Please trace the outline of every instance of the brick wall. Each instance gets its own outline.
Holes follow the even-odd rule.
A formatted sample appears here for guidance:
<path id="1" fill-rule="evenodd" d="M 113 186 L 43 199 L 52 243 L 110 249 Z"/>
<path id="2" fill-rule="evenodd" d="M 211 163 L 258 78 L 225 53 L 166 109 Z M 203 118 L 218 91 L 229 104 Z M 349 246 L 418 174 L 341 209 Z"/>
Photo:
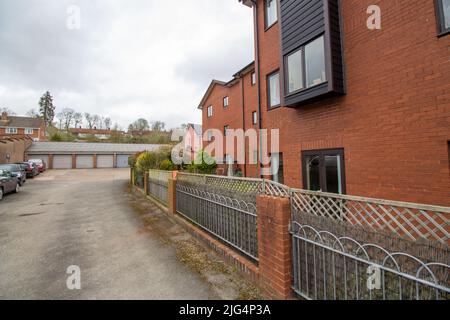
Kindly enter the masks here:
<path id="1" fill-rule="evenodd" d="M 262 120 L 262 128 L 280 129 L 281 150 L 284 162 L 284 180 L 289 186 L 303 188 L 301 151 L 335 148 L 344 148 L 345 160 L 346 189 L 348 194 L 362 196 L 450 206 L 450 168 L 449 161 L 450 121 L 450 67 L 449 58 L 450 36 L 437 37 L 436 20 L 434 1 L 379 0 L 376 4 L 382 9 L 382 30 L 371 31 L 366 28 L 367 8 L 373 0 L 341 1 L 344 54 L 347 92 L 345 96 L 324 99 L 295 108 L 281 108 L 267 111 L 267 89 L 266 76 L 280 67 L 280 36 L 279 23 L 265 31 L 263 1 L 259 0 L 260 66 L 260 77 Z M 235 110 L 240 106 L 232 101 L 229 110 L 223 111 L 221 101 L 211 101 L 215 106 L 215 119 L 206 119 L 204 110 L 203 125 L 221 127 L 225 121 L 232 127 L 239 124 L 241 113 Z M 245 110 L 246 127 L 251 121 L 251 112 L 257 108 L 256 89 L 245 95 Z M 257 176 L 259 170 L 255 167 L 248 170 L 248 176 Z M 213 94 L 210 99 L 218 99 L 223 93 Z"/>
<path id="2" fill-rule="evenodd" d="M 0 139 L 0 164 L 20 162 L 24 161 L 25 152 L 27 148 L 31 145 L 32 141 L 26 138 L 16 139 Z M 7 155 L 10 155 L 8 160 Z"/>

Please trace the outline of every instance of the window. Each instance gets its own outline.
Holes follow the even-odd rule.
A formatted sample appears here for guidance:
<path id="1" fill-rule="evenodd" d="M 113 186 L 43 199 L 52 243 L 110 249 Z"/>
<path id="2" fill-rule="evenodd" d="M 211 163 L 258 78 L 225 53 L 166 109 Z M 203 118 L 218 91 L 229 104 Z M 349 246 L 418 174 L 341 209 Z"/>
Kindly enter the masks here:
<path id="1" fill-rule="evenodd" d="M 224 107 L 228 107 L 229 105 L 229 97 L 227 96 L 223 98 L 223 105 Z"/>
<path id="2" fill-rule="evenodd" d="M 258 115 L 256 111 L 255 110 L 252 114 L 252 124 L 255 125 L 258 123 Z"/>
<path id="3" fill-rule="evenodd" d="M 209 106 L 207 109 L 207 117 L 209 118 L 213 116 L 213 106 Z"/>
<path id="4" fill-rule="evenodd" d="M 288 92 L 290 93 L 294 92 L 303 88 L 302 61 L 302 50 L 298 50 L 287 57 L 287 65 L 288 71 L 287 69 L 288 83 Z"/>
<path id="5" fill-rule="evenodd" d="M 256 85 L 256 74 L 254 71 L 251 75 L 251 84 L 252 86 Z"/>
<path id="6" fill-rule="evenodd" d="M 213 131 L 209 130 L 207 132 L 207 141 L 210 142 L 211 142 L 213 138 L 212 136 L 212 132 Z"/>
<path id="7" fill-rule="evenodd" d="M 18 130 L 17 132 L 17 128 L 13 128 L 9 127 L 11 128 L 6 128 L 6 134 L 17 134 Z"/>
<path id="8" fill-rule="evenodd" d="M 258 164 L 258 151 L 256 150 L 253 151 L 253 156 L 251 164 L 256 165 Z"/>
<path id="9" fill-rule="evenodd" d="M 282 153 L 275 153 L 277 154 L 272 154 L 271 159 L 271 164 L 272 180 L 275 182 L 283 184 L 284 182 L 283 158 L 283 157 Z"/>
<path id="10" fill-rule="evenodd" d="M 450 0 L 436 0 L 437 4 L 437 10 L 438 20 L 439 32 L 442 36 L 443 35 L 450 33 Z"/>
<path id="11" fill-rule="evenodd" d="M 33 133 L 33 129 L 31 128 L 26 128 L 25 130 L 25 134 L 28 135 L 32 135 Z"/>
<path id="12" fill-rule="evenodd" d="M 289 94 L 300 90 L 318 85 L 327 81 L 325 65 L 325 52 L 324 37 L 322 36 L 309 43 L 287 56 L 285 64 L 286 68 L 286 86 Z"/>
<path id="13" fill-rule="evenodd" d="M 278 71 L 268 76 L 268 99 L 269 109 L 277 107 L 280 105 L 280 82 L 279 73 Z"/>
<path id="14" fill-rule="evenodd" d="M 266 29 L 267 29 L 276 23 L 278 19 L 277 12 L 277 1 L 275 0 L 265 0 L 265 25 Z"/>
<path id="15" fill-rule="evenodd" d="M 325 60 L 325 56 L 324 37 L 322 36 L 305 46 L 305 57 L 306 79 L 306 83 L 308 88 L 322 83 L 326 81 Z"/>
<path id="16" fill-rule="evenodd" d="M 230 154 L 225 154 L 225 156 L 224 163 L 227 164 L 233 164 L 233 160 Z"/>
<path id="17" fill-rule="evenodd" d="M 224 135 L 227 136 L 228 134 L 228 132 L 230 129 L 229 125 L 225 125 L 227 126 L 224 126 Z"/>
<path id="18" fill-rule="evenodd" d="M 319 191 L 340 194 L 345 194 L 345 186 L 344 153 L 343 149 L 338 149 L 336 150 L 328 150 L 308 151 L 302 153 L 303 184 L 305 189 L 313 191 Z"/>

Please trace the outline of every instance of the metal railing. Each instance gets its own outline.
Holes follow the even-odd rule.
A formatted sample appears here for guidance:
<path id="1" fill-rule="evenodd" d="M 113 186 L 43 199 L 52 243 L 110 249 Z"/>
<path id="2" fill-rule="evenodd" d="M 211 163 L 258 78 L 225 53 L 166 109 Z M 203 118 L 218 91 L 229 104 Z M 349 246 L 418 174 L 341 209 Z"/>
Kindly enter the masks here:
<path id="1" fill-rule="evenodd" d="M 149 170 L 148 175 L 148 191 L 149 195 L 155 198 L 163 204 L 167 206 L 168 200 L 168 182 L 172 175 L 172 171 Z"/>
<path id="2" fill-rule="evenodd" d="M 257 227 L 256 202 L 256 196 L 262 192 L 262 180 L 258 179 L 224 178 L 225 177 L 206 176 L 191 174 L 179 174 L 177 178 L 177 191 L 176 200 L 178 213 L 182 215 L 194 223 L 245 255 L 258 262 Z"/>
<path id="3" fill-rule="evenodd" d="M 135 176 L 135 186 L 139 187 L 140 189 L 144 189 L 144 178 L 143 174 L 135 170 L 134 172 Z"/>
<path id="4" fill-rule="evenodd" d="M 450 208 L 424 205 L 298 190 L 291 190 L 293 255 L 293 289 L 301 296 L 308 299 L 362 299 L 366 300 L 441 299 L 450 299 L 450 281 L 449 220 Z"/>

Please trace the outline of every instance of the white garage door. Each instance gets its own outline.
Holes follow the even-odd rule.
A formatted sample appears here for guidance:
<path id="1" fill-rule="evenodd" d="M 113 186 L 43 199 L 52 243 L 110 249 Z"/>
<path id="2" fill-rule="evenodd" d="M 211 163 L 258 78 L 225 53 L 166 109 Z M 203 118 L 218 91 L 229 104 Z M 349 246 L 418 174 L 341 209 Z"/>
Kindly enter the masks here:
<path id="1" fill-rule="evenodd" d="M 120 168 L 127 168 L 129 167 L 128 162 L 128 158 L 131 156 L 129 155 L 117 155 L 117 167 Z"/>
<path id="2" fill-rule="evenodd" d="M 49 156 L 47 155 L 28 155 L 28 159 L 32 160 L 33 159 L 40 159 L 45 163 L 47 168 L 48 168 L 49 164 Z"/>
<path id="3" fill-rule="evenodd" d="M 114 156 L 112 155 L 97 155 L 97 168 L 113 168 L 114 164 Z"/>
<path id="4" fill-rule="evenodd" d="M 72 167 L 72 156 L 70 155 L 55 155 L 53 159 L 53 168 L 56 169 L 71 169 Z"/>
<path id="5" fill-rule="evenodd" d="M 79 169 L 90 169 L 94 168 L 94 160 L 93 155 L 77 155 L 76 158 L 76 168 Z"/>

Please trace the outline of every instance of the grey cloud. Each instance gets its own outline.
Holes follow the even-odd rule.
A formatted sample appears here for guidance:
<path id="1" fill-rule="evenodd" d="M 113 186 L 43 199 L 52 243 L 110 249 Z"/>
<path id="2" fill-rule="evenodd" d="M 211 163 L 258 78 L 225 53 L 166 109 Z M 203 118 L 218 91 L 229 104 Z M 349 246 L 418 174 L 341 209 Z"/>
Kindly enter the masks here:
<path id="1" fill-rule="evenodd" d="M 233 73 L 251 61 L 253 56 L 251 11 L 234 1 L 212 0 L 184 0 L 176 3 L 156 0 L 1 0 L 0 8 L 0 107 L 8 107 L 21 114 L 36 106 L 40 96 L 47 89 L 53 93 L 58 108 L 70 107 L 83 112 L 93 112 L 110 116 L 124 127 L 135 118 L 144 117 L 150 120 L 162 120 L 174 127 L 181 122 L 200 122 L 200 115 L 196 108 L 198 101 L 212 78 L 229 79 Z M 81 10 L 81 30 L 71 31 L 66 28 L 67 16 L 67 5 L 77 4 Z"/>

